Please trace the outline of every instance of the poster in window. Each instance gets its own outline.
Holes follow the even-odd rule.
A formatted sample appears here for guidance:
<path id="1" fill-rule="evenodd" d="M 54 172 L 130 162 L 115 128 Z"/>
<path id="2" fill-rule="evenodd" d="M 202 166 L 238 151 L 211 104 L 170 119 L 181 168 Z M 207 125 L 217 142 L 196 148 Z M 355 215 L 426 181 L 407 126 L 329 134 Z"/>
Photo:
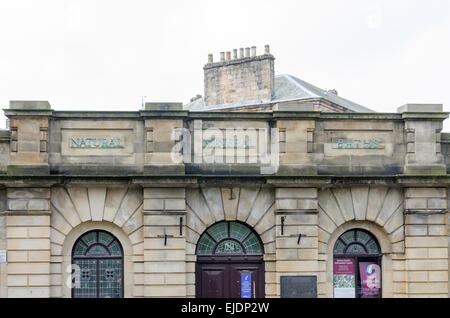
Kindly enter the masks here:
<path id="1" fill-rule="evenodd" d="M 359 262 L 359 266 L 361 281 L 361 298 L 380 298 L 381 285 L 380 281 L 381 275 L 380 267 L 377 263 L 371 262 Z"/>
<path id="2" fill-rule="evenodd" d="M 354 259 L 350 258 L 334 258 L 333 270 L 334 276 L 333 275 L 334 295 L 335 298 L 355 298 L 355 266 Z"/>
<path id="3" fill-rule="evenodd" d="M 252 279 L 251 274 L 242 274 L 241 272 L 241 298 L 252 298 L 252 288 L 251 290 L 252 284 Z"/>

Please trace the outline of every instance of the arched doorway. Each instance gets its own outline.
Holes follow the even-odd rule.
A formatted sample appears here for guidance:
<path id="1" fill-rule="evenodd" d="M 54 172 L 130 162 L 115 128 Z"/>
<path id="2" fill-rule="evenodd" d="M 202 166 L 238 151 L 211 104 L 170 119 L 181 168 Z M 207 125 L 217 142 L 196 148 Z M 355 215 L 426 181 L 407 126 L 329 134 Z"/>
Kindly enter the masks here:
<path id="1" fill-rule="evenodd" d="M 79 277 L 73 277 L 72 281 L 75 285 L 72 289 L 72 298 L 123 298 L 123 250 L 119 241 L 112 235 L 106 231 L 98 230 L 93 230 L 84 234 L 76 241 L 72 250 L 72 264 L 79 266 L 72 274 Z"/>
<path id="2" fill-rule="evenodd" d="M 381 298 L 381 258 L 382 256 L 380 246 L 376 238 L 370 232 L 360 229 L 352 229 L 342 234 L 337 240 L 334 246 L 333 253 L 333 276 L 334 298 Z"/>
<path id="3" fill-rule="evenodd" d="M 263 245 L 258 235 L 249 227 L 243 223 L 237 222 L 222 221 L 215 224 L 208 228 L 201 236 L 197 244 L 196 255 L 197 253 L 196 274 L 196 296 L 202 298 L 260 298 L 264 297 L 264 265 L 263 256 L 264 252 Z"/>

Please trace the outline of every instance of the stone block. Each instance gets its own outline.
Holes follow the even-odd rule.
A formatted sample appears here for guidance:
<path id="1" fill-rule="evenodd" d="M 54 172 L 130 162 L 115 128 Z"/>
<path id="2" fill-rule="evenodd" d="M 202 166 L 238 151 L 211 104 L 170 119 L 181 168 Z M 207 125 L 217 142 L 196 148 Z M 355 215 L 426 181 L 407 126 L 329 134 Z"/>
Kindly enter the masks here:
<path id="1" fill-rule="evenodd" d="M 7 244 L 8 246 L 8 250 L 49 250 L 50 248 L 50 240 L 48 239 L 9 239 Z"/>
<path id="2" fill-rule="evenodd" d="M 145 105 L 145 110 L 150 111 L 179 111 L 183 110 L 182 105 L 182 103 L 175 103 L 171 102 L 169 103 L 157 102 L 159 103 L 151 102 L 146 102 Z"/>
<path id="3" fill-rule="evenodd" d="M 27 199 L 46 198 L 50 198 L 50 189 L 48 188 L 8 188 L 7 191 L 7 197 L 11 199 Z"/>
<path id="4" fill-rule="evenodd" d="M 297 200 L 297 208 L 303 210 L 317 210 L 318 206 L 318 201 L 315 199 L 299 199 L 301 200 Z"/>
<path id="5" fill-rule="evenodd" d="M 15 263 L 19 262 L 20 263 L 27 262 L 28 260 L 28 252 L 26 251 L 8 251 L 8 255 L 7 255 L 9 264 L 10 263 Z"/>
<path id="6" fill-rule="evenodd" d="M 48 250 L 44 251 L 28 251 L 28 261 L 31 262 L 50 262 L 50 251 Z"/>
<path id="7" fill-rule="evenodd" d="M 28 204 L 27 209 L 31 211 L 45 211 L 50 210 L 50 203 L 48 199 L 30 199 L 29 201 L 28 199 Z"/>
<path id="8" fill-rule="evenodd" d="M 447 237 L 406 237 L 406 245 L 408 248 L 415 247 L 448 247 L 448 241 Z"/>
<path id="9" fill-rule="evenodd" d="M 408 198 L 446 198 L 447 196 L 447 192 L 445 188 L 407 188 L 405 191 L 405 196 Z"/>
<path id="10" fill-rule="evenodd" d="M 156 298 L 165 297 L 169 298 L 172 297 L 186 297 L 186 286 L 184 285 L 161 285 L 159 286 L 145 286 L 144 289 L 144 293 L 145 297 L 158 297 Z"/>
<path id="11" fill-rule="evenodd" d="M 8 275 L 7 280 L 7 286 L 11 287 L 24 286 L 28 286 L 28 276 L 26 275 Z"/>
<path id="12" fill-rule="evenodd" d="M 145 273 L 185 273 L 186 269 L 185 262 L 181 262 L 173 261 L 175 262 L 162 261 L 158 262 L 156 261 L 153 261 L 149 262 L 145 262 L 144 265 L 144 269 Z"/>
<path id="13" fill-rule="evenodd" d="M 25 227 L 8 227 L 6 231 L 7 237 L 8 238 L 27 238 L 28 236 L 28 229 Z"/>
<path id="14" fill-rule="evenodd" d="M 11 298 L 49 298 L 50 296 L 50 288 L 48 287 L 10 287 L 12 288 L 8 288 L 8 297 Z"/>
<path id="15" fill-rule="evenodd" d="M 428 251 L 428 257 L 432 259 L 448 259 L 448 248 L 429 248 Z"/>
<path id="16" fill-rule="evenodd" d="M 435 198 L 431 199 L 428 199 L 427 202 L 427 208 L 430 209 L 439 209 L 437 210 L 447 209 L 447 199 L 440 199 Z"/>
<path id="17" fill-rule="evenodd" d="M 184 261 L 186 258 L 186 254 L 184 250 L 144 250 L 144 261 Z"/>
<path id="18" fill-rule="evenodd" d="M 118 188 L 108 188 L 106 197 L 103 215 L 103 219 L 106 221 L 112 222 L 113 221 L 121 203 L 128 189 L 124 187 L 120 187 Z M 84 200 L 87 202 L 87 195 Z"/>
<path id="19" fill-rule="evenodd" d="M 8 199 L 8 210 L 15 211 L 24 211 L 28 210 L 28 200 L 24 199 Z"/>
<path id="20" fill-rule="evenodd" d="M 76 187 L 69 187 L 68 186 L 67 191 L 71 198 L 79 215 L 82 222 L 87 222 L 85 221 L 91 220 L 91 215 L 88 196 L 87 189 L 86 187 L 74 186 Z"/>
<path id="21" fill-rule="evenodd" d="M 106 192 L 107 191 L 106 187 L 90 187 L 87 189 L 88 193 L 90 209 L 91 213 L 92 221 L 102 221 L 103 219 L 103 212 L 105 204 Z"/>
<path id="22" fill-rule="evenodd" d="M 300 261 L 277 261 L 277 271 L 280 272 L 289 272 L 293 273 L 302 272 L 317 272 L 319 269 L 319 265 L 317 261 L 302 261 L 298 260 Z"/>
<path id="23" fill-rule="evenodd" d="M 164 200 L 162 199 L 144 199 L 144 210 L 156 211 L 160 211 L 164 210 Z"/>
<path id="24" fill-rule="evenodd" d="M 446 220 L 445 215 L 441 214 L 408 214 L 410 215 L 406 215 L 406 224 L 428 224 L 439 225 L 446 224 Z"/>
<path id="25" fill-rule="evenodd" d="M 427 259 L 428 257 L 428 249 L 424 247 L 425 248 L 407 248 L 406 251 L 406 257 L 409 259 Z"/>
<path id="26" fill-rule="evenodd" d="M 50 236 L 50 227 L 31 227 L 29 228 L 28 229 L 28 237 L 31 238 L 49 238 Z"/>
<path id="27" fill-rule="evenodd" d="M 428 234 L 428 230 L 427 225 L 410 225 L 406 226 L 406 235 L 409 236 L 425 236 Z"/>
<path id="28" fill-rule="evenodd" d="M 444 225 L 428 225 L 428 235 L 433 236 L 445 236 L 448 234 L 447 227 Z"/>
<path id="29" fill-rule="evenodd" d="M 166 245 L 164 245 L 164 237 L 156 238 L 147 238 L 147 236 L 144 240 L 144 248 L 147 249 L 185 249 L 185 239 L 183 238 L 170 237 L 168 238 L 167 239 Z"/>
<path id="30" fill-rule="evenodd" d="M 448 282 L 448 271 L 432 271 L 428 272 L 428 280 L 431 282 Z"/>
<path id="31" fill-rule="evenodd" d="M 16 110 L 49 110 L 52 108 L 51 107 L 48 101 L 10 101 L 9 104 L 9 109 Z"/>
<path id="32" fill-rule="evenodd" d="M 438 270 L 436 271 L 448 270 L 448 260 L 434 259 L 435 260 L 427 259 L 417 259 L 415 260 L 408 260 L 407 263 L 407 269 L 411 271 L 431 271 Z"/>
<path id="33" fill-rule="evenodd" d="M 8 266 L 8 273 L 9 275 L 16 274 L 29 274 L 27 275 L 36 274 L 49 274 L 50 272 L 50 264 L 48 263 L 9 263 Z"/>
<path id="34" fill-rule="evenodd" d="M 417 198 L 415 199 L 406 199 L 405 202 L 405 207 L 407 210 L 426 209 L 427 209 L 427 199 L 423 198 Z"/>
<path id="35" fill-rule="evenodd" d="M 318 194 L 318 192 L 317 188 L 277 188 L 275 194 L 275 195 L 277 199 L 286 198 L 309 198 L 314 199 L 312 198 L 317 198 Z"/>
<path id="36" fill-rule="evenodd" d="M 49 286 L 50 284 L 50 275 L 31 275 L 28 277 L 29 285 L 30 286 Z"/>
<path id="37" fill-rule="evenodd" d="M 185 199 L 166 199 L 165 201 L 164 199 L 165 209 L 169 211 L 172 210 L 178 211 L 187 209 L 186 208 L 186 204 Z"/>
<path id="38" fill-rule="evenodd" d="M 185 198 L 185 188 L 144 188 L 144 198 L 147 199 L 156 199 L 181 198 Z"/>
<path id="39" fill-rule="evenodd" d="M 276 202 L 276 206 L 277 210 L 296 210 L 297 208 L 297 200 L 295 199 L 286 199 L 280 200 L 282 199 L 277 199 Z"/>
<path id="40" fill-rule="evenodd" d="M 443 105 L 441 104 L 405 104 L 397 109 L 398 114 L 399 113 L 403 113 L 407 112 L 420 113 L 443 112 Z"/>
<path id="41" fill-rule="evenodd" d="M 408 292 L 412 294 L 439 294 L 448 293 L 448 283 L 427 282 L 425 283 L 409 283 L 408 286 Z"/>
<path id="42" fill-rule="evenodd" d="M 426 271 L 411 271 L 407 272 L 407 277 L 409 282 L 424 282 L 428 281 L 428 272 Z"/>

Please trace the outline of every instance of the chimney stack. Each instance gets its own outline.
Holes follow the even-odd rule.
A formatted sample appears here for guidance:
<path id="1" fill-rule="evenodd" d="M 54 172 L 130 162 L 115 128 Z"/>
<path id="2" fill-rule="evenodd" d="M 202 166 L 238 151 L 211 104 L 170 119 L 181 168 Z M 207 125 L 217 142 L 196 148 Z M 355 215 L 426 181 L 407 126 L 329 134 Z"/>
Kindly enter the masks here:
<path id="1" fill-rule="evenodd" d="M 206 106 L 224 104 L 242 101 L 270 101 L 274 85 L 274 62 L 275 58 L 270 53 L 270 48 L 267 44 L 264 49 L 264 54 L 256 56 L 256 46 L 253 46 L 239 49 L 239 59 L 238 56 L 238 49 L 232 49 L 233 54 L 231 58 L 231 51 L 220 52 L 220 62 L 212 63 L 212 53 L 208 57 L 208 63 L 204 67 L 204 78 L 205 88 L 204 98 Z"/>

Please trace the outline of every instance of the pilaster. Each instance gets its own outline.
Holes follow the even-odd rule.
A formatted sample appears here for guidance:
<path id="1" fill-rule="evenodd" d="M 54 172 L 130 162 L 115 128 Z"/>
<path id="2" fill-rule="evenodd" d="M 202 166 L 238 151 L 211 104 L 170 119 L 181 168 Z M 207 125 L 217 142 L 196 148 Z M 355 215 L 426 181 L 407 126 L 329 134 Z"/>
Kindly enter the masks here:
<path id="1" fill-rule="evenodd" d="M 317 276 L 318 286 L 318 295 L 321 295 L 322 282 L 325 278 L 325 268 L 320 268 L 318 254 L 318 192 L 317 188 L 277 188 L 275 196 L 276 200 L 276 260 L 277 282 L 277 296 L 280 297 L 280 276 Z"/>
<path id="2" fill-rule="evenodd" d="M 186 262 L 186 213 L 185 188 L 144 188 L 144 297 L 186 297 L 187 293 Z"/>
<path id="3" fill-rule="evenodd" d="M 8 265 L 7 263 L 7 275 L 8 297 L 14 298 L 18 297 L 22 298 L 31 297 L 50 297 L 50 274 L 51 270 L 50 255 L 51 250 L 50 237 L 50 188 L 7 188 L 7 195 L 6 228 Z"/>
<path id="4" fill-rule="evenodd" d="M 409 297 L 448 297 L 448 231 L 446 223 L 447 215 L 447 188 L 405 188 L 406 238 L 406 258 L 407 282 L 406 291 Z"/>

